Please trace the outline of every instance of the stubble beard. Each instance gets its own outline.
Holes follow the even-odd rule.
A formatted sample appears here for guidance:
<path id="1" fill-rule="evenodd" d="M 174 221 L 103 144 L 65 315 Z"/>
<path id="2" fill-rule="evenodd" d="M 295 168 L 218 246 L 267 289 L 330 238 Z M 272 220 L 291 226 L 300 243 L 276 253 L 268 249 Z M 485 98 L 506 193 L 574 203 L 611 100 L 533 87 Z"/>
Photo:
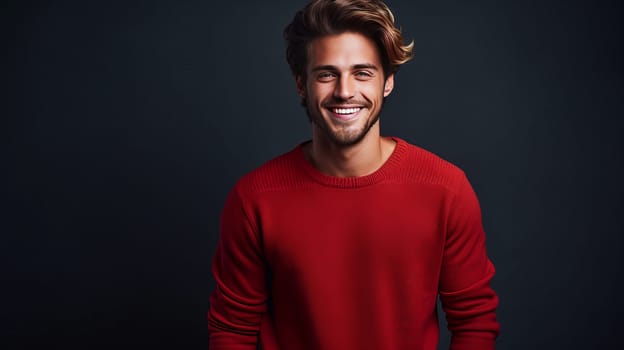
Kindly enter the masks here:
<path id="1" fill-rule="evenodd" d="M 321 130 L 329 141 L 338 146 L 345 147 L 356 145 L 363 140 L 370 130 L 379 120 L 383 104 L 377 112 L 372 118 L 369 117 L 368 123 L 359 129 L 346 131 L 343 129 L 336 132 L 332 131 L 325 119 L 321 115 L 315 116 L 310 112 L 310 108 L 306 102 L 305 107 L 309 121 Z"/>

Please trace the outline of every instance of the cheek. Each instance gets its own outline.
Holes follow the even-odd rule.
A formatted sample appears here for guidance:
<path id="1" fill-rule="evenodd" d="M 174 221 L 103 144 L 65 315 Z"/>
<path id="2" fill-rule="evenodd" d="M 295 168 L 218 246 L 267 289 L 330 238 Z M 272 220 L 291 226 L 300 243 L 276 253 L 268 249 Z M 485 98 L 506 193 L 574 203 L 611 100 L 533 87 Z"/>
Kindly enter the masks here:
<path id="1" fill-rule="evenodd" d="M 321 85 L 316 85 L 310 86 L 310 88 L 308 91 L 308 97 L 313 100 L 315 100 L 319 102 L 323 102 L 325 100 L 332 97 L 333 91 L 329 84 L 325 84 Z"/>
<path id="2" fill-rule="evenodd" d="M 384 97 L 383 94 L 384 94 L 383 89 L 381 90 L 377 87 L 370 87 L 365 90 L 362 90 L 362 94 L 364 98 L 370 101 L 378 104 Z"/>

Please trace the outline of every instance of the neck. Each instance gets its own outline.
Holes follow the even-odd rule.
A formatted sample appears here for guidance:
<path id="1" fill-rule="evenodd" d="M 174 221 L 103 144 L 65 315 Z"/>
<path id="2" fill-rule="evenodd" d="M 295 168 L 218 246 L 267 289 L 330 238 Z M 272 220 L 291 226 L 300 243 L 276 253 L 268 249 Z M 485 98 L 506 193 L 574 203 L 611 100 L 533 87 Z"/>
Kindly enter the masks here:
<path id="1" fill-rule="evenodd" d="M 376 171 L 383 165 L 393 152 L 396 143 L 392 139 L 381 138 L 379 131 L 379 123 L 376 124 L 358 144 L 347 146 L 338 145 L 328 139 L 322 131 L 318 130 L 313 130 L 312 141 L 303 149 L 309 162 L 315 166 L 321 172 L 331 176 L 344 177 L 355 177 L 368 175 Z"/>

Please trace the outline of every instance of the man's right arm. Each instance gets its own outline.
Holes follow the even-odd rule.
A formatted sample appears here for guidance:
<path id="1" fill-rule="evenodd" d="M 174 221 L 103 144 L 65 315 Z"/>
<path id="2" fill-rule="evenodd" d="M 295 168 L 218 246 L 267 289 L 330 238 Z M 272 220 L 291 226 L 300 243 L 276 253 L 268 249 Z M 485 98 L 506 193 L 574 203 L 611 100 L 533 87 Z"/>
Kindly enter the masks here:
<path id="1" fill-rule="evenodd" d="M 267 310 L 266 269 L 257 229 L 249 218 L 236 186 L 227 199 L 221 216 L 220 235 L 215 255 L 213 259 L 212 272 L 217 286 L 210 297 L 210 308 L 208 314 L 208 328 L 210 336 L 209 348 L 213 350 L 235 349 L 240 350 L 256 350 L 258 341 L 258 334 L 262 316 Z"/>

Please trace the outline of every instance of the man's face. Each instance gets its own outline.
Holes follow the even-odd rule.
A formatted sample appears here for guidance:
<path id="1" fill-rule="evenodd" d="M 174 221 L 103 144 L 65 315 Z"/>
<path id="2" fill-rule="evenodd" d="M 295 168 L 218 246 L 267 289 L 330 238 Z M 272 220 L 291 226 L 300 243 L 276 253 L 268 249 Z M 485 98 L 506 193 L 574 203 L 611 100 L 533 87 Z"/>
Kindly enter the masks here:
<path id="1" fill-rule="evenodd" d="M 330 142 L 339 146 L 346 146 L 355 144 L 362 140 L 373 126 L 378 129 L 378 120 L 384 97 L 389 95 L 393 87 L 393 75 L 389 75 L 385 80 L 381 60 L 376 46 L 373 41 L 358 33 L 347 32 L 341 34 L 322 37 L 311 42 L 308 49 L 308 66 L 306 67 L 307 79 L 297 78 L 298 93 L 306 100 L 306 107 L 314 128 L 313 132 L 325 137 Z"/>

